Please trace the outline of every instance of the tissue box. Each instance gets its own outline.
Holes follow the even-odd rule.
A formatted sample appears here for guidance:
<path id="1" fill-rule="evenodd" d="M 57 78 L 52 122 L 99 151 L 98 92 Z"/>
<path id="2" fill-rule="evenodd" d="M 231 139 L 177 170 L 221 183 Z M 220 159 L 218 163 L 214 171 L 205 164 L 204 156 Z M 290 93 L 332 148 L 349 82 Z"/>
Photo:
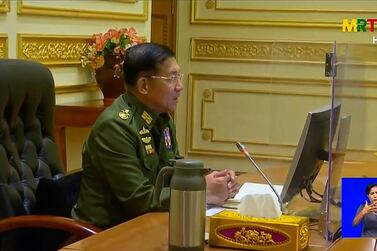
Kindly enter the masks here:
<path id="1" fill-rule="evenodd" d="M 210 226 L 209 245 L 214 246 L 226 247 L 242 249 L 259 250 L 279 250 L 284 251 L 288 250 L 293 251 L 299 251 L 304 249 L 308 246 L 309 240 L 309 218 L 289 215 L 283 215 L 279 218 L 275 219 L 271 219 L 252 217 L 240 215 L 238 212 L 226 210 L 210 217 Z"/>

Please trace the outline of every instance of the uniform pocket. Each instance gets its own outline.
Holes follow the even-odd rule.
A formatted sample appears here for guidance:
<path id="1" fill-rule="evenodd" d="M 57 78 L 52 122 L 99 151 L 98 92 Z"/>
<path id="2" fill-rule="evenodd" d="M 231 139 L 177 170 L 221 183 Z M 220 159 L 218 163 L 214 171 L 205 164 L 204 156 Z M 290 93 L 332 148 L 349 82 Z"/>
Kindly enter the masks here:
<path id="1" fill-rule="evenodd" d="M 157 155 L 158 154 L 152 154 L 150 155 L 145 155 L 143 160 L 145 169 L 149 170 L 153 170 L 156 169 L 156 171 L 159 164 L 159 159 Z"/>
<path id="2" fill-rule="evenodd" d="M 143 166 L 142 171 L 145 177 L 146 177 L 150 180 L 151 184 L 154 184 L 158 173 L 159 159 L 157 155 L 158 154 L 150 154 L 152 155 L 148 155 L 144 156 L 143 162 Z"/>

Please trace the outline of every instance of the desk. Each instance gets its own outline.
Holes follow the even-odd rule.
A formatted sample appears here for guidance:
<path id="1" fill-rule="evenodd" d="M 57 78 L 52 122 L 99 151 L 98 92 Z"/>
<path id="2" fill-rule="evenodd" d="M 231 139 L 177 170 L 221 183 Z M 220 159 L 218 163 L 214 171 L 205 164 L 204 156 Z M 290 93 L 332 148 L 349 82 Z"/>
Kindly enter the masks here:
<path id="1" fill-rule="evenodd" d="M 70 103 L 57 105 L 55 107 L 55 136 L 60 155 L 62 159 L 65 168 L 67 167 L 66 152 L 66 135 L 65 133 L 66 127 L 91 127 L 100 113 L 108 106 L 108 104 L 104 104 L 103 100 L 95 100 L 89 101 Z"/>
<path id="2" fill-rule="evenodd" d="M 123 223 L 95 235 L 69 245 L 61 249 L 61 251 L 95 251 L 99 250 L 114 251 L 130 250 L 145 251 L 168 251 L 168 213 L 148 213 L 124 223 Z M 345 250 L 344 247 L 350 247 L 346 250 L 355 250 L 359 251 L 374 250 L 367 247 L 375 245 L 375 239 L 362 238 L 360 239 L 344 239 L 337 243 L 342 248 L 330 250 Z M 370 166 L 367 163 L 362 165 L 358 164 L 349 164 L 344 167 L 342 171 L 342 176 L 358 176 L 366 174 L 370 175 L 376 173 L 377 169 L 370 170 Z M 317 230 L 310 230 L 310 235 L 309 246 L 305 251 L 324 251 L 329 245 Z M 273 183 L 277 184 L 281 184 L 288 172 L 288 168 L 272 168 L 265 171 Z M 256 172 L 243 174 L 238 178 L 242 184 L 247 181 L 260 182 L 264 182 L 263 178 Z M 326 168 L 322 168 L 316 180 L 323 189 L 326 180 Z M 235 250 L 233 249 L 210 247 L 206 244 L 205 251 L 216 251 Z M 317 225 L 311 228 L 317 229 Z M 365 248 L 365 244 L 371 244 Z M 208 229 L 208 224 L 205 225 Z"/>
<path id="3" fill-rule="evenodd" d="M 148 213 L 134 219 L 116 226 L 100 233 L 67 246 L 60 250 L 65 251 L 74 250 L 91 251 L 102 250 L 113 251 L 131 250 L 144 251 L 168 251 L 168 213 Z M 311 251 L 319 251 L 325 250 L 325 247 L 329 245 L 319 233 L 317 230 L 311 230 L 310 235 L 310 247 L 306 250 Z M 279 170 L 268 170 L 267 173 L 273 182 L 281 182 L 289 170 L 285 168 L 279 168 Z M 264 182 L 263 178 L 256 172 L 250 172 L 252 173 L 242 174 L 239 179 L 242 184 L 247 181 L 260 182 Z M 232 249 L 210 247 L 206 244 L 205 251 L 219 251 L 230 250 Z M 208 224 L 206 224 L 207 230 L 208 232 Z"/>
<path id="4" fill-rule="evenodd" d="M 148 213 L 146 214 L 124 223 L 118 225 L 112 228 L 95 235 L 74 243 L 63 248 L 61 251 L 75 250 L 88 251 L 106 250 L 107 251 L 126 251 L 130 250 L 145 251 L 168 251 L 168 213 Z M 324 251 L 327 245 L 324 239 L 319 234 L 317 231 L 310 231 L 310 247 L 305 251 Z M 210 247 L 206 244 L 205 249 L 207 251 L 217 251 L 234 250 L 234 249 Z"/>

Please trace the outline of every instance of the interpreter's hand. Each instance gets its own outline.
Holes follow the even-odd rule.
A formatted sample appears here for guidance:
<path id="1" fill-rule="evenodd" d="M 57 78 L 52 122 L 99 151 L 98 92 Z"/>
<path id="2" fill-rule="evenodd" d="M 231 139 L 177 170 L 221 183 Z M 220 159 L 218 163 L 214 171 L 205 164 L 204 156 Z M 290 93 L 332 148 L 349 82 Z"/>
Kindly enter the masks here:
<path id="1" fill-rule="evenodd" d="M 207 194 L 207 204 L 223 205 L 224 201 L 229 198 L 228 185 L 229 176 L 227 170 L 222 170 L 224 171 L 214 171 L 209 174 L 205 176 L 207 189 L 206 196 Z"/>
<path id="2" fill-rule="evenodd" d="M 227 170 L 228 178 L 227 184 L 228 188 L 228 198 L 232 198 L 238 193 L 240 188 L 240 184 L 239 183 L 236 175 L 234 171 L 232 170 L 228 171 Z"/>
<path id="3" fill-rule="evenodd" d="M 372 204 L 368 204 L 368 202 L 366 201 L 364 206 L 361 212 L 364 215 L 368 213 L 375 213 L 376 215 L 377 211 L 377 203 L 375 202 L 370 203 Z"/>

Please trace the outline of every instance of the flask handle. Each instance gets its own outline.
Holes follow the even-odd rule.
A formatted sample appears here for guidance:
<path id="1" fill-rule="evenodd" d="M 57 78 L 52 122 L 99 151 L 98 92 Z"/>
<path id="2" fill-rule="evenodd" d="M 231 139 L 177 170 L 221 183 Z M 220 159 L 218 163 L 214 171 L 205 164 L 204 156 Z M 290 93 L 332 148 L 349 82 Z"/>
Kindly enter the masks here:
<path id="1" fill-rule="evenodd" d="M 156 207 L 161 207 L 161 202 L 160 197 L 163 186 L 163 183 L 165 175 L 167 175 L 171 176 L 172 175 L 174 170 L 174 166 L 166 166 L 162 168 L 158 174 L 155 185 L 154 189 L 154 193 L 153 197 L 154 205 L 158 206 Z"/>

